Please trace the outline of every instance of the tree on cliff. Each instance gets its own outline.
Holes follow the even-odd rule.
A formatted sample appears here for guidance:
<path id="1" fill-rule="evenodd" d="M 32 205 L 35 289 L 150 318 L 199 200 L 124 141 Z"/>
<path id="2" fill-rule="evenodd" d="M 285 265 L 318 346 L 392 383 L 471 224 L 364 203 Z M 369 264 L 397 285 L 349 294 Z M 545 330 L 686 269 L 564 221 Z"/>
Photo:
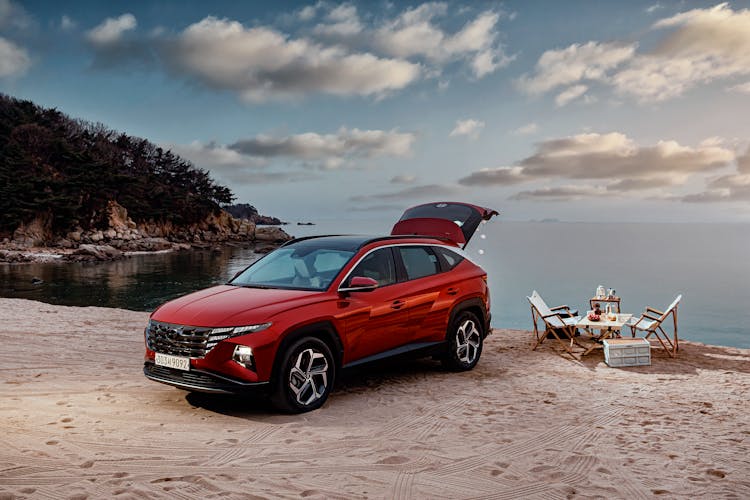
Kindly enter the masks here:
<path id="1" fill-rule="evenodd" d="M 54 109 L 44 109 L 29 101 L 24 101 L 0 94 L 0 233 L 9 233 L 21 224 L 43 214 L 50 214 L 54 231 L 62 231 L 77 226 L 87 229 L 105 226 L 107 201 L 113 200 L 124 206 L 135 221 L 170 221 L 177 225 L 187 224 L 199 221 L 232 201 L 233 195 L 229 188 L 216 184 L 205 171 L 167 150 L 161 148 L 146 140 L 110 130 L 106 126 L 73 119 Z"/>

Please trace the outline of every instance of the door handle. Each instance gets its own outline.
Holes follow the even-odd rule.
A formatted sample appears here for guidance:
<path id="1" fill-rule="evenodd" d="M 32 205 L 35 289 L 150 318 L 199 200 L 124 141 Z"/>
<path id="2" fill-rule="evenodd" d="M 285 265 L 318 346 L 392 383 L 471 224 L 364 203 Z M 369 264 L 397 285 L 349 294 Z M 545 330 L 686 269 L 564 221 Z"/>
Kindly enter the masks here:
<path id="1" fill-rule="evenodd" d="M 458 288 L 451 287 L 447 289 L 447 294 L 452 296 L 458 294 L 459 290 Z"/>
<path id="2" fill-rule="evenodd" d="M 399 309 L 403 307 L 405 305 L 405 301 L 400 300 L 396 300 L 391 304 L 391 308 L 394 309 Z"/>

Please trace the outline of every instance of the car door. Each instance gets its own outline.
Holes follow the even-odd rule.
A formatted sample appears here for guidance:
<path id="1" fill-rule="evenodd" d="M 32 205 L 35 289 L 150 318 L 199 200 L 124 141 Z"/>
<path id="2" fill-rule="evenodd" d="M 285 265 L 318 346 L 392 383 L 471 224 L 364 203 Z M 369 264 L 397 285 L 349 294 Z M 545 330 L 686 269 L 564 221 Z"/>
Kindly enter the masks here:
<path id="1" fill-rule="evenodd" d="M 377 249 L 365 255 L 349 274 L 342 284 L 342 288 L 346 288 L 353 277 L 358 276 L 372 278 L 378 282 L 378 287 L 371 291 L 352 291 L 341 303 L 340 307 L 347 309 L 345 317 L 347 346 L 344 363 L 347 364 L 400 346 L 409 342 L 409 315 L 406 298 L 408 293 L 404 284 L 398 282 L 396 266 L 392 248 L 386 247 Z"/>
<path id="2" fill-rule="evenodd" d="M 448 240 L 464 248 L 481 223 L 490 219 L 495 215 L 499 215 L 497 211 L 470 204 L 457 202 L 436 202 L 415 206 L 407 209 L 392 230 L 391 235 L 411 235 L 434 236 Z"/>
<path id="3" fill-rule="evenodd" d="M 409 314 L 409 324 L 410 330 L 408 334 L 410 343 L 440 341 L 444 339 L 447 326 L 447 318 L 454 299 L 451 286 L 453 282 L 450 274 L 442 272 L 441 261 L 434 249 L 427 245 L 409 245 L 397 247 L 397 265 L 403 265 L 403 271 L 406 280 L 403 284 L 408 292 L 406 298 Z"/>

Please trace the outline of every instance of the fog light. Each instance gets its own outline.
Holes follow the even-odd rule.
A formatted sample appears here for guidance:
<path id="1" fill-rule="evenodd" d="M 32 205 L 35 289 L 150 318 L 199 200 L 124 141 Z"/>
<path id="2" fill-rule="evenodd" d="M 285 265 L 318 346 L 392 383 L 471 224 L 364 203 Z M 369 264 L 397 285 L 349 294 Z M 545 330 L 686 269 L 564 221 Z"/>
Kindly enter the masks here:
<path id="1" fill-rule="evenodd" d="M 247 346 L 237 345 L 235 348 L 232 358 L 235 362 L 246 368 L 254 371 L 255 369 L 254 358 L 252 348 Z"/>

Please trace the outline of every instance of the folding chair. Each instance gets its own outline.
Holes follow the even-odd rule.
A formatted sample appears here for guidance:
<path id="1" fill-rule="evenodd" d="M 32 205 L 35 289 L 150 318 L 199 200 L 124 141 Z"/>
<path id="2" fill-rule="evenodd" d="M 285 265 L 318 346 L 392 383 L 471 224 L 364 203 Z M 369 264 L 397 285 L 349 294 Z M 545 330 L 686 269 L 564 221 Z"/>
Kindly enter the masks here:
<path id="1" fill-rule="evenodd" d="M 552 335 L 569 355 L 575 359 L 577 359 L 571 348 L 572 348 L 576 332 L 576 324 L 582 318 L 579 316 L 572 316 L 570 306 L 564 305 L 550 308 L 536 291 L 533 291 L 531 296 L 527 297 L 531 307 L 532 320 L 536 339 L 532 350 L 534 350 L 546 339 L 548 334 Z M 570 342 L 564 341 L 557 332 L 563 331 L 569 338 Z M 538 326 L 539 318 L 544 322 L 544 331 L 540 333 Z"/>
<path id="2" fill-rule="evenodd" d="M 675 357 L 679 348 L 677 322 L 677 311 L 682 295 L 680 293 L 664 312 L 647 306 L 645 311 L 640 318 L 632 318 L 627 325 L 631 328 L 632 337 L 635 337 L 637 331 L 647 332 L 645 336 L 647 340 L 653 334 L 670 357 Z M 671 340 L 668 334 L 662 327 L 663 324 L 670 314 L 673 318 L 673 332 Z"/>

